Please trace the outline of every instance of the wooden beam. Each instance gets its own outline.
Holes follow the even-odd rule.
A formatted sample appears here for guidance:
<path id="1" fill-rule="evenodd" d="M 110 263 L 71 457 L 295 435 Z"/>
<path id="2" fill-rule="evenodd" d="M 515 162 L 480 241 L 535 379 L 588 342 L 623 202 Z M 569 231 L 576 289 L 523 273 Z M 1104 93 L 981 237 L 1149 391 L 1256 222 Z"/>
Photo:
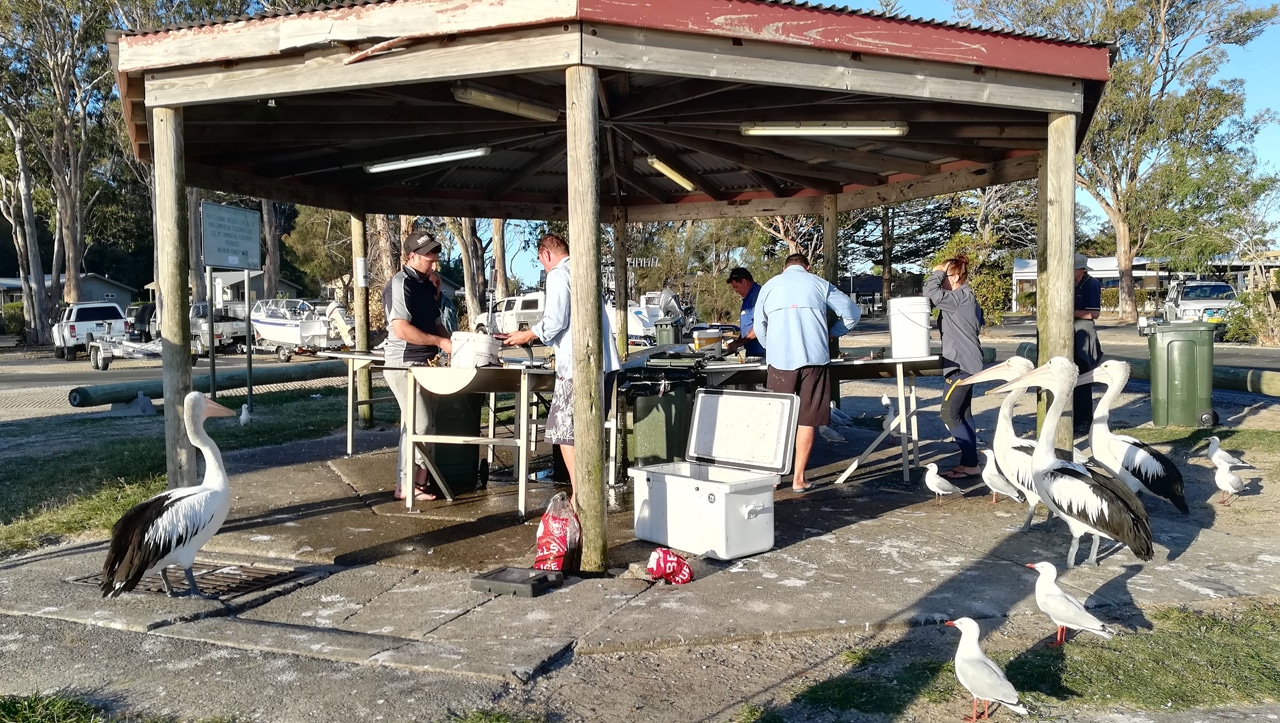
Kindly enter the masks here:
<path id="1" fill-rule="evenodd" d="M 190 260 L 187 236 L 186 191 L 187 179 L 184 171 L 182 109 L 156 109 L 152 115 L 151 129 L 154 156 L 155 202 L 155 246 L 158 256 L 158 283 L 161 307 L 163 386 L 165 422 L 167 485 L 170 489 L 195 485 L 197 465 L 195 451 L 186 431 L 183 409 L 185 396 L 192 391 L 189 308 L 189 288 Z"/>
<path id="2" fill-rule="evenodd" d="M 664 204 L 669 203 L 669 196 L 646 178 L 636 173 L 630 165 L 623 160 L 611 168 L 612 172 L 622 181 L 658 202 Z"/>
<path id="3" fill-rule="evenodd" d="M 837 250 L 838 230 L 838 202 L 836 196 L 829 195 L 822 198 L 823 216 L 823 278 L 834 286 L 838 283 L 838 254 Z M 830 382 L 829 397 L 831 402 L 839 407 L 840 401 L 840 383 L 838 379 L 831 378 Z M 829 351 L 833 359 L 840 356 L 839 339 L 832 337 L 829 341 Z M 835 320 L 833 313 L 828 310 L 827 317 L 829 323 Z"/>
<path id="4" fill-rule="evenodd" d="M 369 276 L 367 258 L 366 216 L 362 213 L 353 211 L 350 216 L 350 228 L 352 243 L 353 267 L 353 313 L 355 324 L 356 351 L 369 352 Z M 357 401 L 365 402 L 372 398 L 372 382 L 371 369 L 367 365 L 357 371 Z M 373 410 L 371 405 L 360 405 L 359 410 L 360 421 L 366 429 L 373 423 Z"/>
<path id="5" fill-rule="evenodd" d="M 810 110 L 825 107 L 826 103 L 849 96 L 845 94 L 811 89 L 772 87 L 762 94 L 761 87 L 753 85 L 719 83 L 719 87 L 728 89 L 722 93 L 707 95 L 678 104 L 678 108 L 662 111 L 673 104 L 655 106 L 647 110 L 639 109 L 627 119 L 631 121 L 702 120 L 705 116 L 712 123 L 740 123 L 744 118 L 743 113 L 755 114 L 766 111 L 775 111 L 787 119 L 793 117 L 798 107 Z M 700 81 L 710 84 L 715 81 Z"/>
<path id="6" fill-rule="evenodd" d="M 916 175 L 931 175 L 939 171 L 937 164 L 864 151 L 803 138 L 743 136 L 739 130 L 718 130 L 694 127 L 678 124 L 669 124 L 662 127 L 670 133 L 696 137 L 764 150 L 787 155 L 862 166 L 878 172 L 909 173 Z"/>
<path id="7" fill-rule="evenodd" d="M 446 38 L 451 35 L 474 33 L 535 23 L 558 24 L 575 20 L 577 0 L 505 0 L 501 3 L 443 3 L 433 0 L 402 0 L 394 3 L 327 7 L 303 14 L 285 14 L 274 17 L 138 35 L 122 35 L 119 40 L 118 72 L 150 70 L 186 65 L 217 63 L 280 55 L 303 49 L 336 45 L 352 46 L 408 36 Z"/>
<path id="8" fill-rule="evenodd" d="M 1040 177 L 1040 222 L 1037 237 L 1037 261 L 1038 267 L 1037 290 L 1037 328 L 1039 332 L 1039 362 L 1043 364 L 1056 355 L 1074 359 L 1074 274 L 1075 208 L 1074 199 L 1076 116 L 1072 114 L 1055 114 L 1050 116 L 1048 150 L 1039 157 L 1043 159 Z M 1071 450 L 1073 441 L 1072 426 L 1064 414 L 1064 424 L 1059 425 L 1055 446 L 1062 450 Z M 1088 415 L 1093 410 L 1083 410 Z"/>
<path id="9" fill-rule="evenodd" d="M 972 66 L 865 54 L 851 60 L 849 53 L 756 42 L 736 45 L 729 40 L 672 32 L 589 24 L 582 36 L 582 52 L 596 67 L 687 77 L 697 77 L 780 86 L 863 92 L 901 98 L 916 98 L 1054 112 L 1080 112 L 1083 108 L 1083 85 L 1077 79 L 991 69 L 975 74 Z"/>
<path id="10" fill-rule="evenodd" d="M 582 570 L 603 573 L 608 568 L 608 547 L 604 479 L 604 463 L 603 348 L 600 269 L 600 222 L 597 69 L 576 64 L 566 69 L 566 92 L 569 189 L 570 271 L 573 281 L 571 292 L 573 315 L 574 450 L 573 459 L 577 503 L 582 511 Z"/>
<path id="11" fill-rule="evenodd" d="M 912 123 L 1045 123 L 1045 113 L 1004 107 L 967 105 L 925 100 L 902 102 L 877 96 L 865 102 L 829 102 L 814 100 L 777 107 L 778 103 L 772 92 L 753 106 L 747 102 L 738 107 L 719 109 L 682 106 L 672 114 L 644 119 L 656 122 L 689 122 L 736 125 L 744 121 L 791 121 L 795 120 L 872 122 L 901 121 Z M 785 94 L 789 89 L 777 88 L 769 90 Z M 837 97 L 831 93 L 823 93 L 832 98 Z"/>
<path id="12" fill-rule="evenodd" d="M 266 198 L 322 208 L 349 211 L 356 207 L 352 195 L 345 189 L 318 186 L 287 180 L 274 178 L 209 166 L 189 164 L 186 168 L 187 179 L 191 184 L 200 188 L 261 198 Z"/>
<path id="13" fill-rule="evenodd" d="M 655 133 L 663 140 L 727 160 L 748 169 L 757 169 L 779 174 L 825 180 L 842 184 L 877 185 L 884 183 L 884 179 L 877 174 L 829 166 L 822 164 L 802 162 L 769 154 L 752 152 L 727 143 L 708 140 L 690 135 L 680 134 L 678 128 L 664 128 L 661 133 Z"/>
<path id="14" fill-rule="evenodd" d="M 197 106 L 185 109 L 188 116 L 186 126 L 203 128 L 220 125 L 295 125 L 308 127 L 330 125 L 385 125 L 442 126 L 455 129 L 478 123 L 491 123 L 497 126 L 539 124 L 543 122 L 453 102 L 451 94 L 449 104 L 418 105 L 387 100 L 372 104 L 361 104 L 353 92 L 281 98 L 272 105 L 262 101 L 246 101 Z"/>
<path id="15" fill-rule="evenodd" d="M 503 183 L 494 189 L 492 196 L 496 199 L 510 192 L 551 163 L 557 160 L 566 153 L 566 148 L 558 134 L 554 134 L 550 139 L 550 146 L 535 154 L 533 158 L 522 167 L 506 178 Z"/>
<path id="16" fill-rule="evenodd" d="M 764 172 L 752 170 L 749 174 L 761 187 L 775 198 L 785 197 L 786 195 L 778 184 Z"/>
<path id="17" fill-rule="evenodd" d="M 628 329 L 629 325 L 628 303 L 629 297 L 629 269 L 627 262 L 629 249 L 628 234 L 628 225 L 626 221 L 626 207 L 618 206 L 613 209 L 612 218 L 614 245 L 613 243 L 614 283 L 613 294 L 615 314 L 614 321 L 615 340 L 620 360 L 625 361 L 628 355 L 629 339 Z M 616 479 L 611 479 L 606 482 L 611 485 L 617 483 Z M 612 454 L 621 454 L 620 450 L 614 449 Z M 624 465 L 618 465 L 619 471 Z"/>
<path id="18" fill-rule="evenodd" d="M 879 140 L 857 148 L 868 152 L 884 148 L 895 148 L 910 151 L 914 151 L 972 161 L 987 164 L 996 162 L 1005 158 L 1005 154 L 997 150 L 980 147 L 970 141 L 958 141 L 954 143 L 924 143 L 899 139 Z"/>
<path id="19" fill-rule="evenodd" d="M 343 63 L 351 54 L 344 48 L 311 51 L 302 56 L 247 60 L 224 68 L 224 64 L 147 72 L 146 96 L 149 107 L 170 106 L 284 97 L 305 94 L 523 72 L 555 70 L 581 60 L 580 29 L 576 23 L 473 36 L 427 40 L 418 45 L 349 65 Z"/>
<path id="20" fill-rule="evenodd" d="M 566 204 L 508 200 L 500 201 L 433 197 L 429 195 L 409 195 L 412 192 L 372 194 L 365 198 L 365 208 L 367 213 L 400 215 L 473 217 L 478 218 L 497 218 L 509 220 L 536 220 L 563 221 L 568 219 L 568 210 Z"/>
<path id="21" fill-rule="evenodd" d="M 742 85 L 712 80 L 683 79 L 678 82 L 632 95 L 615 109 L 613 118 L 622 119 L 649 113 L 672 106 L 678 106 L 683 110 L 689 102 L 716 96 L 739 89 Z"/>
<path id="22" fill-rule="evenodd" d="M 555 126 L 548 124 L 544 130 L 523 130 L 498 133 L 492 132 L 462 133 L 440 137 L 434 136 L 411 142 L 387 143 L 350 150 L 339 150 L 325 153 L 309 159 L 286 162 L 273 162 L 268 158 L 266 162 L 256 165 L 262 174 L 274 177 L 295 177 L 346 169 L 359 168 L 370 163 L 451 150 L 487 146 L 496 148 L 517 146 L 530 141 L 540 140 L 558 132 Z"/>
<path id="23" fill-rule="evenodd" d="M 1044 123 L 1030 124 L 997 124 L 977 125 L 938 123 L 914 123 L 910 125 L 908 137 L 915 141 L 928 141 L 934 139 L 981 139 L 1022 140 L 1035 139 L 1042 140 L 1047 137 L 1047 130 Z"/>
<path id="24" fill-rule="evenodd" d="M 517 122 L 496 122 L 409 124 L 323 124 L 308 126 L 297 124 L 277 124 L 267 123 L 243 125 L 222 124 L 207 126 L 187 124 L 189 138 L 203 146 L 217 144 L 236 146 L 242 144 L 248 139 L 261 143 L 345 143 L 445 136 L 467 133 L 491 132 L 497 134 L 513 134 L 540 130 L 556 125 L 532 121 Z"/>
<path id="25" fill-rule="evenodd" d="M 619 132 L 626 136 L 649 155 L 658 159 L 694 184 L 696 188 L 709 197 L 718 201 L 724 200 L 727 196 L 717 187 L 712 184 L 701 174 L 694 170 L 679 157 L 677 153 L 670 152 L 654 137 L 638 132 L 631 128 L 619 128 Z"/>
<path id="26" fill-rule="evenodd" d="M 1037 156 L 1029 155 L 971 168 L 938 174 L 934 176 L 837 194 L 838 211 L 862 209 L 1034 178 L 1037 172 Z M 652 205 L 631 206 L 628 211 L 629 221 L 637 223 L 723 218 L 738 218 L 780 215 L 818 215 L 822 213 L 821 196 L 798 196 L 784 199 L 760 199 L 723 203 L 679 203 L 662 206 Z"/>

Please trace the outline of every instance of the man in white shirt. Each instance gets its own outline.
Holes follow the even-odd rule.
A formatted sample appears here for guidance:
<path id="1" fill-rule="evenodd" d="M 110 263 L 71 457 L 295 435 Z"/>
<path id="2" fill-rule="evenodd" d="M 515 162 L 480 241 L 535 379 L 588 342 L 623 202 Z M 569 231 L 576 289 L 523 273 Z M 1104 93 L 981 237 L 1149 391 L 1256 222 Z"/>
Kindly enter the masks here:
<path id="1" fill-rule="evenodd" d="M 538 260 L 546 272 L 544 317 L 528 330 L 511 333 L 504 341 L 505 346 L 518 346 L 528 344 L 535 338 L 552 347 L 555 358 L 556 379 L 544 437 L 548 442 L 559 446 L 569 472 L 573 493 L 576 498 L 576 476 L 574 446 L 574 391 L 573 348 L 571 322 L 571 295 L 569 247 L 567 241 L 555 234 L 545 234 L 537 244 Z M 602 305 L 601 320 L 603 332 L 602 349 L 605 376 L 602 398 L 607 413 L 611 406 L 613 385 L 620 362 L 612 336 L 611 325 Z"/>

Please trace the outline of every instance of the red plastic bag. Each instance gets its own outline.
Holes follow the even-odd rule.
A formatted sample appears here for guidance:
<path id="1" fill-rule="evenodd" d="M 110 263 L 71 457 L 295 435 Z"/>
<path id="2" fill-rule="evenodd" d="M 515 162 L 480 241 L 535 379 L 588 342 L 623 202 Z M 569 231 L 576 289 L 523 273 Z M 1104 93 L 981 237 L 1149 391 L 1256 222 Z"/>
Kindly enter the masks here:
<path id="1" fill-rule="evenodd" d="M 581 526 L 578 518 L 568 501 L 567 495 L 561 491 L 553 497 L 540 521 L 537 533 L 536 555 L 533 567 L 537 569 L 576 572 L 580 570 L 581 552 Z"/>
<path id="2" fill-rule="evenodd" d="M 663 579 L 673 584 L 685 584 L 692 581 L 694 576 L 691 566 L 679 555 L 667 548 L 658 548 L 650 556 L 647 568 L 647 572 L 655 579 Z"/>

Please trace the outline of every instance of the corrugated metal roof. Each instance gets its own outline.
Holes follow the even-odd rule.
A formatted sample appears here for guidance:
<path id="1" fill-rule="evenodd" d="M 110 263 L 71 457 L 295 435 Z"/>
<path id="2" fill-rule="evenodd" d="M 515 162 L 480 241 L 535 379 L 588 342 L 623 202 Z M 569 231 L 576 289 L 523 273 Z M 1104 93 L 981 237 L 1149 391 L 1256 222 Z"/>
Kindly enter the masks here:
<path id="1" fill-rule="evenodd" d="M 1107 44 L 1060 37 L 1042 33 L 1020 32 L 1000 28 L 887 13 L 880 11 L 850 8 L 800 0 L 740 0 L 738 1 L 860 16 L 932 25 L 963 30 L 993 33 L 1006 36 L 1100 47 Z M 184 29 L 215 26 L 233 23 L 279 17 L 298 16 L 338 9 L 393 3 L 397 0 L 343 0 L 339 2 L 314 4 L 290 10 L 270 11 L 168 25 L 160 28 L 125 31 L 131 35 L 146 35 Z"/>

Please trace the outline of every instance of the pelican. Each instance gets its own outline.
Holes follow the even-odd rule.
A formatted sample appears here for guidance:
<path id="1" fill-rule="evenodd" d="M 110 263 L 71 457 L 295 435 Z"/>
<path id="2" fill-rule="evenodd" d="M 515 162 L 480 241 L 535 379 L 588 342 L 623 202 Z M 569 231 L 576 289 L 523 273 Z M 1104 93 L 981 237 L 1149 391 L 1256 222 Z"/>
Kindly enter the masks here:
<path id="1" fill-rule="evenodd" d="M 940 504 L 941 496 L 962 492 L 962 490 L 937 473 L 938 465 L 935 463 L 930 463 L 926 465 L 925 479 L 926 487 L 935 493 L 935 504 Z"/>
<path id="2" fill-rule="evenodd" d="M 1028 711 L 1018 704 L 1019 694 L 1005 676 L 1003 670 L 983 653 L 979 643 L 980 628 L 972 618 L 963 617 L 952 621 L 947 621 L 944 625 L 957 628 L 962 635 L 954 659 L 955 674 L 958 681 L 973 696 L 973 715 L 963 720 L 972 721 L 989 719 L 989 702 L 1001 703 L 1007 709 L 1020 715 L 1027 715 Z M 979 699 L 984 701 L 983 715 L 978 715 L 977 704 Z"/>
<path id="3" fill-rule="evenodd" d="M 200 392 L 190 392 L 184 400 L 183 411 L 187 432 L 194 446 L 201 451 L 207 465 L 202 485 L 168 490 L 132 507 L 113 525 L 110 547 L 104 564 L 101 588 L 104 597 L 115 597 L 132 590 L 144 576 L 158 569 L 166 591 L 172 597 L 176 593 L 167 575 L 169 565 L 176 564 L 183 568 L 190 594 L 205 596 L 199 590 L 191 570 L 197 552 L 218 531 L 230 509 L 228 478 L 218 448 L 203 429 L 204 421 L 211 416 L 235 417 L 234 411 L 204 397 Z"/>
<path id="4" fill-rule="evenodd" d="M 1025 496 L 1019 488 L 1009 482 L 998 469 L 994 452 L 990 450 L 981 450 L 986 460 L 982 473 L 982 479 L 992 493 L 992 505 L 997 502 L 998 494 L 1003 494 L 1019 502 L 1024 501 Z"/>
<path id="5" fill-rule="evenodd" d="M 1216 470 L 1214 479 L 1215 483 L 1222 493 L 1219 503 L 1226 506 L 1230 505 L 1229 496 L 1238 496 L 1243 490 L 1245 485 L 1239 476 L 1232 471 L 1230 464 L 1220 463 L 1215 463 Z"/>
<path id="6" fill-rule="evenodd" d="M 1207 455 L 1212 462 L 1216 465 L 1226 465 L 1229 467 L 1240 467 L 1252 469 L 1256 469 L 1255 467 L 1236 458 L 1228 453 L 1220 447 L 1220 439 L 1216 436 L 1210 436 L 1208 439 L 1209 445 Z"/>
<path id="7" fill-rule="evenodd" d="M 1005 398 L 1000 407 L 993 445 L 998 470 L 1006 480 L 1019 489 L 1028 507 L 1022 530 L 1028 531 L 1037 506 L 1041 500 L 1035 489 L 1032 477 L 1031 456 L 1035 448 L 1035 442 L 1019 439 L 1014 431 L 1012 417 L 1014 407 L 1023 393 L 1023 389 L 1013 389 Z M 1035 365 L 1024 357 L 1014 356 L 1007 360 L 961 380 L 958 384 L 967 385 L 984 381 L 997 380 L 1008 382 L 1031 372 Z M 1050 507 L 1047 519 L 1052 518 L 1053 512 Z"/>
<path id="8" fill-rule="evenodd" d="M 1097 468 L 1091 469 L 1078 462 L 1060 459 L 1054 450 L 1054 442 L 1061 417 L 1078 375 L 1074 362 L 1064 357 L 1055 357 L 1028 374 L 991 391 L 997 393 L 1013 389 L 1040 386 L 1052 392 L 1052 401 L 1042 423 L 1039 439 L 1032 457 L 1033 481 L 1038 494 L 1052 510 L 1067 522 L 1073 537 L 1068 553 L 1067 568 L 1073 568 L 1081 536 L 1086 533 L 1094 534 L 1093 547 L 1087 562 L 1097 565 L 1097 552 L 1101 536 L 1127 545 L 1140 560 L 1149 561 L 1154 555 L 1149 520 L 1144 507 L 1127 486 Z"/>
<path id="9" fill-rule="evenodd" d="M 1057 637 L 1053 643 L 1048 643 L 1049 647 L 1058 647 L 1066 643 L 1066 632 L 1068 628 L 1087 631 L 1106 639 L 1112 639 L 1114 632 L 1093 615 L 1086 610 L 1079 600 L 1064 591 L 1056 582 L 1057 568 L 1051 563 L 1043 561 L 1025 566 L 1038 571 L 1039 575 L 1036 583 L 1035 594 L 1037 605 L 1051 620 L 1057 627 Z"/>
<path id="10" fill-rule="evenodd" d="M 1181 472 L 1168 457 L 1146 444 L 1130 436 L 1113 434 L 1109 428 L 1109 412 L 1130 378 L 1130 365 L 1124 361 L 1108 360 L 1095 369 L 1080 375 L 1076 382 L 1077 386 L 1096 382 L 1104 384 L 1106 389 L 1094 412 L 1089 440 L 1093 461 L 1124 483 L 1136 494 L 1146 492 L 1166 499 L 1185 515 L 1190 511 L 1184 495 L 1184 484 Z"/>
<path id="11" fill-rule="evenodd" d="M 247 403 L 242 405 L 241 411 L 239 417 L 239 423 L 241 427 L 249 426 L 248 425 L 251 421 L 249 405 Z"/>

